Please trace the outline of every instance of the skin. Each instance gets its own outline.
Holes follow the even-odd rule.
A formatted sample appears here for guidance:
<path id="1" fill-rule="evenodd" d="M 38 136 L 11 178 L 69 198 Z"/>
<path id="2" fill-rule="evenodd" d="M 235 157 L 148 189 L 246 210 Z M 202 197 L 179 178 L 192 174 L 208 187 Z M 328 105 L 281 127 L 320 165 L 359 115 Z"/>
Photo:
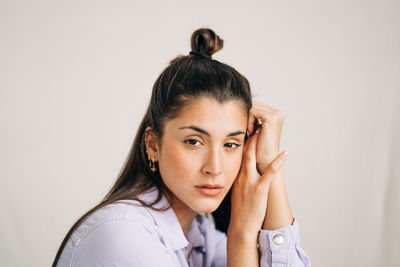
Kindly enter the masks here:
<path id="1" fill-rule="evenodd" d="M 287 197 L 282 166 L 287 157 L 284 153 L 278 153 L 280 139 L 284 118 L 283 112 L 272 108 L 260 102 L 253 100 L 253 107 L 247 115 L 243 105 L 240 101 L 234 100 L 219 104 L 215 99 L 207 97 L 201 97 L 182 109 L 177 117 L 166 122 L 161 146 L 149 127 L 145 137 L 149 158 L 159 162 L 160 173 L 164 182 L 173 194 L 171 205 L 180 223 L 185 235 L 197 213 L 211 212 L 217 209 L 232 185 L 233 185 L 231 219 L 227 236 L 227 242 L 228 266 L 258 266 L 257 236 L 260 229 L 275 229 L 292 223 L 293 219 Z M 196 190 L 194 186 L 207 183 L 218 184 L 224 187 L 222 193 L 213 197 L 203 195 Z M 264 126 L 258 132 L 253 134 L 255 118 L 260 118 Z M 179 129 L 188 126 L 195 126 L 208 132 L 209 136 L 194 129 Z M 244 143 L 246 129 L 250 134 L 250 138 Z M 227 136 L 232 133 L 238 133 L 233 136 Z"/>

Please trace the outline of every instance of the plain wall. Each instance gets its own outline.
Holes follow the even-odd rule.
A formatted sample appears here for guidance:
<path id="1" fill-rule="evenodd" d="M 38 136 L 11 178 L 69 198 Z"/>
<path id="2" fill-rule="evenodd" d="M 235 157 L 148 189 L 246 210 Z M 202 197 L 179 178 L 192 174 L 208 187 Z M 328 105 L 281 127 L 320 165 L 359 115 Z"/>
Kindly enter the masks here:
<path id="1" fill-rule="evenodd" d="M 43 1 L 1 0 L 0 5 L 0 249 L 1 266 L 49 266 L 67 230 L 82 214 L 101 200 L 114 182 L 128 153 L 140 121 L 148 104 L 153 84 L 160 73 L 175 56 L 189 53 L 191 32 L 200 27 L 210 27 L 225 40 L 225 47 L 213 57 L 233 66 L 249 79 L 256 99 L 284 111 L 286 116 L 281 145 L 290 154 L 285 166 L 285 176 L 291 207 L 300 227 L 302 248 L 309 254 L 313 266 L 399 266 L 400 184 L 399 106 L 400 94 L 400 1 L 332 1 L 277 1 Z"/>

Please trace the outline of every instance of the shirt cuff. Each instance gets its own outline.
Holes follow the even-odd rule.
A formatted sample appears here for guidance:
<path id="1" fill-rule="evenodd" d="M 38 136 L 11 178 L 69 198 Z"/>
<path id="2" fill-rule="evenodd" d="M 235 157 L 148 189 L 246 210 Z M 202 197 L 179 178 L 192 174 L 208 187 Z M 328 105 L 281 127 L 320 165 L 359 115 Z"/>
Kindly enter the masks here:
<path id="1" fill-rule="evenodd" d="M 283 250 L 287 251 L 289 247 L 293 246 L 298 243 L 299 243 L 300 239 L 299 231 L 297 222 L 294 217 L 292 225 L 287 225 L 277 229 L 273 230 L 267 230 L 261 229 L 258 238 L 258 242 L 261 253 L 281 251 Z"/>

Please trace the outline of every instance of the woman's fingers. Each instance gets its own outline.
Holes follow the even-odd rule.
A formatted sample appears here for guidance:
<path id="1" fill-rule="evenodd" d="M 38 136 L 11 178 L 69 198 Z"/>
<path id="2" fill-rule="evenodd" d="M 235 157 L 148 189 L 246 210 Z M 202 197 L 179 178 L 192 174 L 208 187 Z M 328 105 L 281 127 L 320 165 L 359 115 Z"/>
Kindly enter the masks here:
<path id="1" fill-rule="evenodd" d="M 275 158 L 270 164 L 265 172 L 261 177 L 261 181 L 262 183 L 266 182 L 270 182 L 281 169 L 288 156 L 288 152 L 284 150 L 275 157 Z"/>
<path id="2" fill-rule="evenodd" d="M 249 114 L 248 121 L 247 129 L 249 133 L 249 135 L 253 134 L 254 128 L 254 123 L 256 118 L 254 116 L 250 110 Z"/>
<path id="3" fill-rule="evenodd" d="M 252 101 L 252 107 L 249 112 L 248 123 L 247 128 L 249 132 L 249 134 L 252 134 L 254 130 L 254 124 L 256 119 L 260 119 L 263 124 L 275 123 L 277 121 L 283 121 L 284 119 L 284 113 L 280 110 L 274 108 L 265 104 L 254 99 Z"/>
<path id="4" fill-rule="evenodd" d="M 256 150 L 257 142 L 259 134 L 257 133 L 253 135 L 247 140 L 245 147 L 244 157 L 244 163 L 243 163 L 246 171 L 250 176 L 252 173 L 253 168 L 256 172 Z"/>

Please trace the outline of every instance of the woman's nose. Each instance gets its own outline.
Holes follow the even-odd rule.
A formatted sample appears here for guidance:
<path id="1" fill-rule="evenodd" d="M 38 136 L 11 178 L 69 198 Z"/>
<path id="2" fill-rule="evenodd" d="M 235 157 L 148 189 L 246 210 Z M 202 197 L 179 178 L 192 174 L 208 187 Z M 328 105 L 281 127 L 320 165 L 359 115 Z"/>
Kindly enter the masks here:
<path id="1" fill-rule="evenodd" d="M 207 156 L 206 160 L 203 166 L 203 173 L 207 175 L 208 176 L 217 176 L 221 174 L 222 173 L 221 168 L 219 151 L 215 149 L 214 150 L 210 150 L 210 151 Z"/>

